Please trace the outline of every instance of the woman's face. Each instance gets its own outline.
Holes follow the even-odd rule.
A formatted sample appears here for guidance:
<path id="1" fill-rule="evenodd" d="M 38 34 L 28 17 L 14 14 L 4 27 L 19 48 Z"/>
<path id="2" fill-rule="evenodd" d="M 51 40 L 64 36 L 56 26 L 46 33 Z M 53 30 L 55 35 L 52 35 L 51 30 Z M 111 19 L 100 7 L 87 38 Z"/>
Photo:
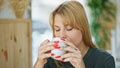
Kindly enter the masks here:
<path id="1" fill-rule="evenodd" d="M 56 15 L 54 21 L 54 27 L 55 37 L 61 37 L 66 39 L 71 42 L 75 45 L 77 46 L 80 45 L 80 44 L 82 40 L 82 35 L 81 31 L 74 28 L 68 25 L 67 26 L 63 25 L 63 23 L 62 18 L 58 15 Z"/>

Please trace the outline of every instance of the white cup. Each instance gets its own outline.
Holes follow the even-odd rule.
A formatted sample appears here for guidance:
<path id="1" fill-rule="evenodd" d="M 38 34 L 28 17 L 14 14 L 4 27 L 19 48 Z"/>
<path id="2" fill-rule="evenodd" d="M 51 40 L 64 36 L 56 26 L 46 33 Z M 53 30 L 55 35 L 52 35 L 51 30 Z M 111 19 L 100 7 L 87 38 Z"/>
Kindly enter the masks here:
<path id="1" fill-rule="evenodd" d="M 60 57 L 67 52 L 65 52 L 65 51 L 58 49 L 62 47 L 63 48 L 67 46 L 64 42 L 64 39 L 62 38 L 56 37 L 52 39 L 52 42 L 54 42 L 54 45 L 55 49 L 51 50 L 52 59 L 53 58 L 57 60 L 62 60 L 64 59 Z"/>

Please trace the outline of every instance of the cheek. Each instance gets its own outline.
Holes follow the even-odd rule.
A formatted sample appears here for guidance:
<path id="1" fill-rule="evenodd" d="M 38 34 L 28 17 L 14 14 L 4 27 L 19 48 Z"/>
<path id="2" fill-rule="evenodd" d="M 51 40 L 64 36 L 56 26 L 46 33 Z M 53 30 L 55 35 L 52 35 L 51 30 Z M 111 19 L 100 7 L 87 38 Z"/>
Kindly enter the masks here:
<path id="1" fill-rule="evenodd" d="M 55 32 L 54 35 L 56 37 L 61 37 L 60 33 L 59 32 Z"/>
<path id="2" fill-rule="evenodd" d="M 81 43 L 82 39 L 82 33 L 81 32 L 77 32 L 77 33 L 72 34 L 74 35 L 68 36 L 70 37 L 73 44 L 78 45 Z"/>
<path id="3" fill-rule="evenodd" d="M 82 39 L 82 35 L 77 35 L 79 36 L 75 36 L 73 41 L 75 45 L 79 45 L 81 43 Z"/>

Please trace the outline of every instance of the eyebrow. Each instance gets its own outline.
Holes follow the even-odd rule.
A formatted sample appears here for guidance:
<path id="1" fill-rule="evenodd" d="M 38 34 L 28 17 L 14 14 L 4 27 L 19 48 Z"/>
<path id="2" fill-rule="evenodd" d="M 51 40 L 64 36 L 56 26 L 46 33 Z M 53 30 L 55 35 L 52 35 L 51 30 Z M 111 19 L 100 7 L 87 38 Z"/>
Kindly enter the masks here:
<path id="1" fill-rule="evenodd" d="M 67 24 L 63 26 L 65 27 L 69 26 L 73 28 L 75 27 L 72 26 Z M 60 27 L 58 25 L 54 25 L 54 27 Z"/>

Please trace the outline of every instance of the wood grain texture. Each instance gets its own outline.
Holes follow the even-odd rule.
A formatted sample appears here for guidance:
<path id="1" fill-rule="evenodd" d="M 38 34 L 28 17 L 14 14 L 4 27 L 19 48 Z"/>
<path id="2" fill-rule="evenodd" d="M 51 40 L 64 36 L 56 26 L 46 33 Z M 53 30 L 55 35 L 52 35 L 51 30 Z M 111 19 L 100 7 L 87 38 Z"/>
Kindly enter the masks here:
<path id="1" fill-rule="evenodd" d="M 31 48 L 32 50 L 31 46 L 32 48 L 31 41 L 31 20 L 14 19 L 13 19 L 0 19 L 0 68 L 32 68 L 32 51 Z"/>

